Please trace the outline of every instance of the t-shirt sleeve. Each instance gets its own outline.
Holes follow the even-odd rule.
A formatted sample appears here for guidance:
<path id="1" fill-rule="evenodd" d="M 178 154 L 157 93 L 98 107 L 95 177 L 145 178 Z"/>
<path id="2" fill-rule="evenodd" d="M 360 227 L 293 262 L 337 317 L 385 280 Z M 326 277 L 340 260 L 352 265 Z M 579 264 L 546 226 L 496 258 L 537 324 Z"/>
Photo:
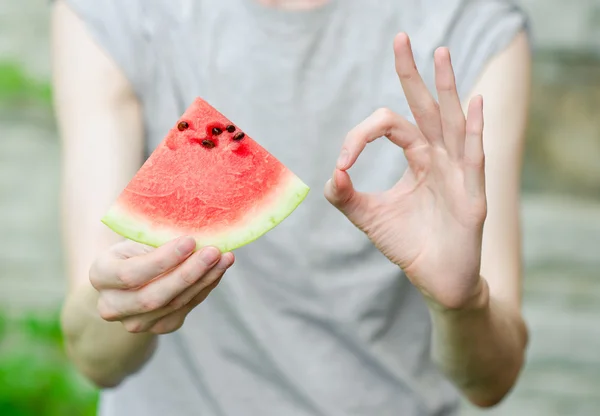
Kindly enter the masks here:
<path id="1" fill-rule="evenodd" d="M 523 10 L 510 0 L 465 0 L 449 26 L 446 36 L 446 44 L 450 50 L 454 67 L 457 74 L 457 89 L 462 99 L 472 92 L 471 91 L 489 61 L 509 45 L 516 35 L 523 31 L 530 35 L 529 22 L 527 17 Z"/>
<path id="2" fill-rule="evenodd" d="M 139 94 L 143 91 L 144 84 L 147 78 L 146 74 L 148 50 L 144 28 L 144 15 L 143 2 L 133 0 L 125 2 L 121 0 L 64 0 L 67 6 L 82 19 L 91 36 L 98 44 L 117 64 L 131 83 L 135 91 Z"/>

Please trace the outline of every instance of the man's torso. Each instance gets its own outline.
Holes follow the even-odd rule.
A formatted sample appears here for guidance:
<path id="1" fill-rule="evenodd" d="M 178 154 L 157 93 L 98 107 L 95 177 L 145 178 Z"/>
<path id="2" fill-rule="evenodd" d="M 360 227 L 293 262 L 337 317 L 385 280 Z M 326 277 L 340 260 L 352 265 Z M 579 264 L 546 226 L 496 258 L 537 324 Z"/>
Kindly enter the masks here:
<path id="1" fill-rule="evenodd" d="M 143 103 L 149 153 L 196 96 L 205 98 L 302 178 L 312 189 L 303 204 L 281 224 L 255 242 L 236 251 L 236 262 L 214 292 L 190 315 L 181 331 L 161 337 L 159 349 L 148 364 L 116 389 L 102 393 L 102 416 L 136 415 L 395 415 L 412 416 L 453 414 L 457 403 L 456 393 L 435 367 L 429 357 L 430 320 L 420 296 L 398 269 L 384 258 L 362 233 L 324 199 L 321 189 L 330 176 L 346 133 L 380 106 L 389 108 L 412 120 L 395 72 L 392 39 L 399 30 L 410 33 L 418 65 L 430 87 L 433 82 L 433 49 L 453 37 L 465 36 L 465 44 L 474 43 L 473 33 L 461 26 L 453 28 L 463 1 L 451 0 L 436 8 L 436 1 L 356 0 L 332 0 L 325 6 L 302 12 L 269 9 L 250 0 L 129 2 L 119 19 L 124 22 L 118 30 L 130 37 L 118 44 L 107 31 L 103 42 L 132 81 Z M 369 145 L 350 174 L 357 189 L 367 191 L 386 189 L 398 180 L 407 166 L 401 150 L 382 138 Z M 465 62 L 456 64 L 458 81 L 463 96 L 473 83 L 474 66 L 467 63 L 467 49 L 454 47 Z M 474 52 L 480 69 L 486 58 Z M 117 24 L 106 19 L 105 29 Z M 76 7 L 85 0 L 71 0 Z"/>

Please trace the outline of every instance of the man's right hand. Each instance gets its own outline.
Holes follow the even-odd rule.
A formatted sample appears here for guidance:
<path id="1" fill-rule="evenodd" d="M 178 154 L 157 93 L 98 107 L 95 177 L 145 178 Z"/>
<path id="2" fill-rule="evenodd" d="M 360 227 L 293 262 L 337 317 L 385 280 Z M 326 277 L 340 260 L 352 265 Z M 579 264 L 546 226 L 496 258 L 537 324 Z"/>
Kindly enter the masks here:
<path id="1" fill-rule="evenodd" d="M 155 334 L 170 333 L 180 328 L 189 312 L 203 301 L 218 284 L 225 271 L 234 263 L 234 256 L 231 252 L 222 254 L 215 247 L 204 247 L 195 253 L 196 241 L 190 237 L 180 237 L 156 249 L 130 241 L 124 241 L 114 245 L 100 256 L 93 264 L 90 270 L 90 282 L 99 294 L 97 307 L 100 315 L 105 321 L 121 321 L 127 331 L 134 333 L 147 332 Z"/>
<path id="2" fill-rule="evenodd" d="M 143 163 L 146 141 L 143 106 L 133 85 L 111 53 L 96 42 L 87 25 L 65 0 L 51 1 L 51 42 L 54 106 L 61 139 L 61 205 L 65 255 L 65 271 L 68 278 L 68 287 L 61 313 L 61 324 L 67 355 L 82 374 L 99 387 L 104 388 L 117 386 L 130 375 L 140 370 L 150 358 L 158 345 L 159 334 L 171 332 L 180 327 L 189 312 L 205 299 L 234 260 L 232 253 L 219 254 L 215 248 L 204 248 L 193 254 L 194 240 L 181 238 L 154 249 L 129 241 L 118 243 L 122 238 L 99 221 Z M 203 262 L 203 254 L 215 253 L 215 258 Z"/>

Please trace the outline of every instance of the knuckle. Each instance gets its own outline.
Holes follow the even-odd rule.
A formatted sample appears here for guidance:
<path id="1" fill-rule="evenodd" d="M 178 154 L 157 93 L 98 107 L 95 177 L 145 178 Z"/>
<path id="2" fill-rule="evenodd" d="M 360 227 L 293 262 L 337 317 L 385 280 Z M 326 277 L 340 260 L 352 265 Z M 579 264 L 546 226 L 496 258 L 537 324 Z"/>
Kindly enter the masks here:
<path id="1" fill-rule="evenodd" d="M 203 263 L 199 262 L 201 265 L 201 270 L 192 270 L 192 268 L 182 267 L 177 270 L 178 278 L 181 281 L 187 286 L 194 284 L 198 279 L 198 277 L 206 272 L 206 267 Z"/>
<path id="2" fill-rule="evenodd" d="M 90 282 L 95 289 L 99 289 L 103 287 L 103 282 L 105 278 L 109 272 L 107 269 L 106 262 L 103 256 L 94 261 L 90 267 L 88 275 Z"/>
<path id="3" fill-rule="evenodd" d="M 159 321 L 148 330 L 153 333 L 158 335 L 163 334 L 168 334 L 176 331 L 180 329 L 185 321 L 185 316 L 173 316 L 168 319 L 163 319 Z"/>
<path id="4" fill-rule="evenodd" d="M 465 156 L 464 159 L 464 164 L 469 167 L 479 169 L 484 169 L 485 167 L 485 157 L 482 153 L 481 155 L 474 156 L 476 155 Z"/>
<path id="5" fill-rule="evenodd" d="M 168 256 L 164 255 L 162 256 L 157 256 L 151 260 L 152 264 L 152 267 L 155 271 L 157 275 L 163 274 L 169 270 L 171 265 L 174 262 Z"/>
<path id="6" fill-rule="evenodd" d="M 123 323 L 124 326 L 127 331 L 131 333 L 139 333 L 144 331 L 144 326 L 145 326 L 143 321 L 139 319 L 131 319 L 124 322 Z"/>
<path id="7" fill-rule="evenodd" d="M 181 319 L 177 321 L 176 322 L 176 323 L 169 328 L 170 332 L 174 332 L 180 329 L 183 325 L 185 321 L 185 319 Z"/>
<path id="8" fill-rule="evenodd" d="M 184 307 L 189 303 L 189 299 L 183 296 L 178 296 L 169 303 L 168 305 L 171 310 L 178 310 Z"/>
<path id="9" fill-rule="evenodd" d="M 333 204 L 337 208 L 344 214 L 347 216 L 352 216 L 356 210 L 357 204 L 357 199 L 356 194 L 352 193 L 348 193 L 337 197 Z"/>
<path id="10" fill-rule="evenodd" d="M 167 334 L 178 330 L 183 326 L 183 322 L 186 320 L 182 318 L 178 319 L 174 319 L 166 325 L 165 330 L 166 335 Z"/>
<path id="11" fill-rule="evenodd" d="M 482 223 L 484 222 L 487 216 L 487 204 L 484 198 L 480 203 L 475 206 L 476 218 Z"/>
<path id="12" fill-rule="evenodd" d="M 470 123 L 467 126 L 466 130 L 466 134 L 471 135 L 469 136 L 479 137 L 482 133 L 483 127 L 480 125 L 474 125 Z"/>
<path id="13" fill-rule="evenodd" d="M 443 125 L 446 126 L 462 138 L 464 139 L 466 132 L 465 120 L 463 116 L 462 119 L 460 114 L 454 114 L 450 116 L 443 116 L 442 119 Z"/>
<path id="14" fill-rule="evenodd" d="M 120 316 L 118 312 L 114 308 L 110 306 L 109 302 L 106 301 L 105 297 L 100 297 L 97 304 L 97 308 L 99 315 L 103 320 L 111 322 L 117 320 Z"/>
<path id="15" fill-rule="evenodd" d="M 455 83 L 454 83 L 452 78 L 445 78 L 447 79 L 439 80 L 437 83 L 437 88 L 439 91 L 446 92 L 453 92 L 455 89 Z"/>
<path id="16" fill-rule="evenodd" d="M 117 279 L 123 287 L 131 289 L 136 287 L 137 285 L 135 273 L 131 267 L 121 267 L 116 273 L 116 277 Z"/>
<path id="17" fill-rule="evenodd" d="M 464 120 L 457 120 L 453 119 L 452 121 L 448 121 L 447 124 L 449 125 L 449 129 L 454 132 L 458 137 L 463 138 L 465 137 L 466 133 L 465 129 Z"/>
<path id="18" fill-rule="evenodd" d="M 485 198 L 486 197 L 483 197 L 480 202 L 479 209 L 480 219 L 483 223 L 487 217 L 488 210 L 487 207 L 487 202 Z"/>
<path id="19" fill-rule="evenodd" d="M 400 65 L 401 66 L 397 66 L 397 73 L 399 77 L 402 81 L 408 81 L 412 80 L 417 72 L 417 68 L 416 65 L 412 65 L 408 66 Z"/>
<path id="20" fill-rule="evenodd" d="M 101 282 L 99 270 L 98 261 L 97 260 L 92 263 L 92 264 L 89 270 L 89 275 L 88 273 L 89 280 L 91 284 L 95 289 L 99 289 L 100 285 L 101 287 Z"/>
<path id="21" fill-rule="evenodd" d="M 413 111 L 415 118 L 421 118 L 427 115 L 433 114 L 439 112 L 439 105 L 436 101 L 432 100 L 427 102 L 426 102 L 416 106 Z"/>
<path id="22" fill-rule="evenodd" d="M 391 128 L 394 124 L 396 119 L 396 115 L 391 109 L 384 107 L 377 109 L 374 114 L 376 118 L 378 123 L 382 125 L 387 129 Z"/>
<path id="23" fill-rule="evenodd" d="M 349 198 L 345 196 L 340 197 L 336 195 L 334 195 L 329 198 L 328 199 L 330 203 L 342 213 L 346 215 L 348 215 L 348 200 Z"/>
<path id="24" fill-rule="evenodd" d="M 143 294 L 143 295 L 139 297 L 138 303 L 139 305 L 139 309 L 143 312 L 150 312 L 159 309 L 165 305 L 166 301 L 158 296 L 154 295 L 147 294 Z"/>
<path id="25" fill-rule="evenodd" d="M 403 70 L 399 70 L 401 71 L 398 71 L 399 78 L 403 81 L 408 81 L 412 79 L 413 78 L 413 74 L 409 71 Z"/>
<path id="26" fill-rule="evenodd" d="M 474 225 L 478 227 L 481 227 L 485 221 L 487 216 L 487 208 L 485 198 L 479 200 L 474 202 L 471 206 L 469 210 L 469 217 Z"/>

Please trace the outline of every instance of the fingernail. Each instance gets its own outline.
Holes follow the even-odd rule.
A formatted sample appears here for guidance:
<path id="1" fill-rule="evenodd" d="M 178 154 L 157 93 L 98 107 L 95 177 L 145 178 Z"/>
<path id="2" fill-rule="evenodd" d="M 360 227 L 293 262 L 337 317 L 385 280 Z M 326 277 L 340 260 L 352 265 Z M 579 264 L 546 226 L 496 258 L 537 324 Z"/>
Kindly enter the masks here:
<path id="1" fill-rule="evenodd" d="M 178 255 L 183 256 L 189 254 L 195 249 L 196 245 L 196 244 L 195 240 L 191 237 L 184 237 L 178 244 L 176 250 L 178 254 Z"/>
<path id="2" fill-rule="evenodd" d="M 218 258 L 220 254 L 219 250 L 213 247 L 207 247 L 202 250 L 202 251 L 200 256 L 202 261 L 206 264 L 209 265 L 213 264 Z"/>
<path id="3" fill-rule="evenodd" d="M 222 265 L 224 269 L 226 269 L 230 267 L 233 263 L 233 260 L 234 258 L 232 254 L 224 254 L 222 257 Z"/>
<path id="4" fill-rule="evenodd" d="M 331 184 L 334 189 L 338 188 L 337 187 L 336 175 L 336 171 L 334 170 L 331 180 Z"/>
<path id="5" fill-rule="evenodd" d="M 349 155 L 347 150 L 346 149 L 342 149 L 338 159 L 337 162 L 337 167 L 341 169 L 345 167 L 348 161 Z"/>

